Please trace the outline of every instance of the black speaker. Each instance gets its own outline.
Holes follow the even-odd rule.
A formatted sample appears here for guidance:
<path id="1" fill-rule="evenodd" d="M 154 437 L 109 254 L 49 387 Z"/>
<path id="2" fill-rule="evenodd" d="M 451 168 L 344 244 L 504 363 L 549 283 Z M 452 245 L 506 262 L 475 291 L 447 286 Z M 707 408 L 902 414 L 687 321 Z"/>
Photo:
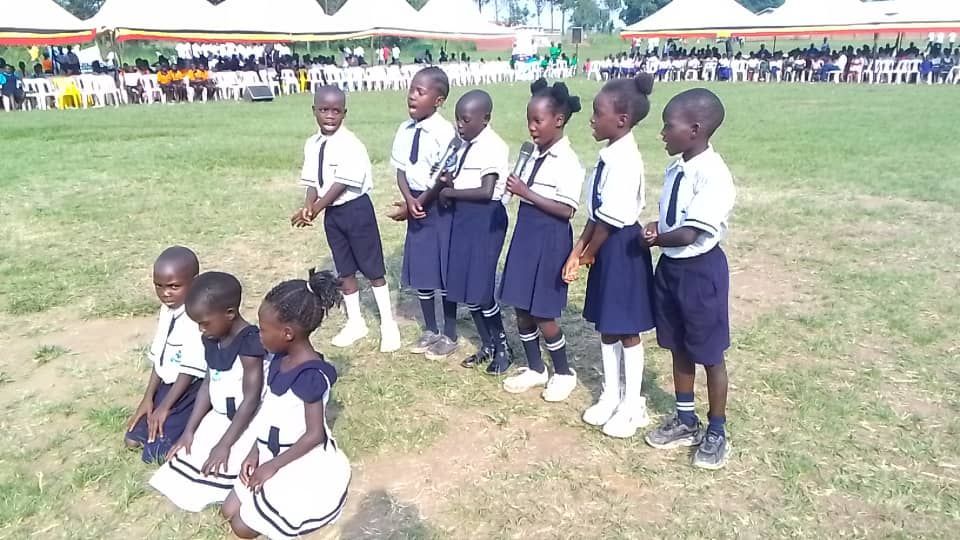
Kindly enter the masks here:
<path id="1" fill-rule="evenodd" d="M 581 44 L 583 41 L 583 27 L 572 27 L 571 30 L 572 35 L 571 40 L 572 44 Z"/>
<path id="2" fill-rule="evenodd" d="M 244 100 L 251 102 L 268 102 L 273 101 L 274 96 L 270 87 L 265 85 L 253 85 L 246 88 L 244 92 Z"/>

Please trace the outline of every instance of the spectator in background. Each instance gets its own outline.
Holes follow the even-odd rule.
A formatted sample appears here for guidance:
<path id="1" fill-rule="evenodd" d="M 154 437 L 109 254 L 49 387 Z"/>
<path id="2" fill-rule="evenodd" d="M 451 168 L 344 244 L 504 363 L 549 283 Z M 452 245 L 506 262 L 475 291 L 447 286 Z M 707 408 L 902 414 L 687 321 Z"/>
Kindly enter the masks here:
<path id="1" fill-rule="evenodd" d="M 15 109 L 19 108 L 25 99 L 25 96 L 20 79 L 17 75 L 12 65 L 6 65 L 6 62 L 0 59 L 0 95 L 2 98 L 4 108 L 11 107 Z"/>
<path id="2" fill-rule="evenodd" d="M 50 75 L 54 74 L 54 65 L 49 53 L 45 52 L 44 51 L 43 56 L 41 63 L 43 73 Z"/>
<path id="3" fill-rule="evenodd" d="M 399 46 L 395 44 L 392 50 L 392 60 L 395 62 L 399 63 L 400 61 L 400 56 L 401 52 Z"/>

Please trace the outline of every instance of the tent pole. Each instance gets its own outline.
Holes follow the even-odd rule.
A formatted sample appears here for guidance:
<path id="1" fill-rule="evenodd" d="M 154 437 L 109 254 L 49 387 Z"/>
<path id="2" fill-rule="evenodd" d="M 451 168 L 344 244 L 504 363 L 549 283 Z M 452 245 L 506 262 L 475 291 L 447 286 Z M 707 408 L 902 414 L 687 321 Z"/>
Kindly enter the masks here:
<path id="1" fill-rule="evenodd" d="M 874 35 L 872 55 L 875 60 L 877 56 L 878 45 L 879 33 L 875 31 Z"/>
<path id="2" fill-rule="evenodd" d="M 774 36 L 771 53 L 775 53 L 776 52 L 776 48 L 777 36 Z"/>

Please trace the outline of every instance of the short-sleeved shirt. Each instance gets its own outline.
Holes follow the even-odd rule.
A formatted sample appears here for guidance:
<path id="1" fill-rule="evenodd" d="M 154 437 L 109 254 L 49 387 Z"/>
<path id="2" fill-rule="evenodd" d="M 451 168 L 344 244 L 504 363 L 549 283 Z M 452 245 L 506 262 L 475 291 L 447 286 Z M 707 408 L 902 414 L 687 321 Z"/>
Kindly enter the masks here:
<path id="1" fill-rule="evenodd" d="M 319 132 L 307 139 L 304 148 L 304 158 L 300 182 L 301 186 L 316 188 L 320 199 L 328 192 L 333 183 L 341 183 L 346 189 L 331 205 L 338 206 L 354 200 L 370 192 L 373 186 L 373 179 L 371 163 L 365 146 L 346 126 L 341 126 L 333 135 L 326 136 Z"/>
<path id="2" fill-rule="evenodd" d="M 190 319 L 183 306 L 173 310 L 164 305 L 159 312 L 156 334 L 149 353 L 149 357 L 158 376 L 165 384 L 173 384 L 181 373 L 203 379 L 207 370 L 202 335 L 196 322 Z"/>
<path id="3" fill-rule="evenodd" d="M 203 81 L 209 78 L 207 71 L 199 69 L 191 70 L 191 79 L 195 81 Z"/>
<path id="4" fill-rule="evenodd" d="M 521 177 L 528 185 L 532 191 L 548 199 L 556 201 L 569 206 L 575 210 L 578 208 L 584 181 L 585 170 L 573 149 L 568 138 L 564 137 L 542 153 L 538 147 L 524 169 Z M 531 176 L 536 173 L 531 185 Z M 542 161 L 538 168 L 537 161 Z"/>
<path id="5" fill-rule="evenodd" d="M 488 125 L 471 141 L 464 143 L 458 154 L 456 173 L 453 183 L 455 189 L 472 189 L 481 187 L 483 177 L 489 174 L 497 174 L 497 179 L 491 200 L 499 201 L 503 198 L 507 177 L 509 173 L 509 147 L 497 133 Z"/>
<path id="6" fill-rule="evenodd" d="M 176 82 L 181 81 L 186 77 L 187 73 L 186 71 L 178 70 L 177 71 L 173 71 L 171 75 L 173 81 Z"/>
<path id="7" fill-rule="evenodd" d="M 627 227 L 638 223 L 640 214 L 645 204 L 645 183 L 643 161 L 632 132 L 600 150 L 600 159 L 586 183 L 588 219 L 592 221 L 601 221 L 616 229 Z"/>
<path id="8" fill-rule="evenodd" d="M 172 83 L 173 79 L 172 73 L 168 71 L 167 73 L 161 72 L 157 72 L 157 78 L 158 84 L 165 85 L 163 84 L 168 84 Z"/>
<path id="9" fill-rule="evenodd" d="M 445 151 L 451 141 L 456 135 L 455 127 L 437 112 L 420 121 L 408 120 L 402 123 L 398 129 L 395 137 L 391 155 L 391 165 L 398 170 L 404 171 L 410 190 L 425 191 L 434 187 L 435 181 L 431 181 L 435 167 L 439 165 Z M 410 158 L 415 157 L 415 163 Z"/>
<path id="10" fill-rule="evenodd" d="M 733 209 L 736 195 L 732 174 L 723 159 L 712 147 L 688 161 L 678 159 L 666 168 L 664 188 L 660 199 L 658 230 L 661 234 L 685 227 L 692 227 L 701 231 L 695 242 L 687 246 L 662 248 L 663 255 L 673 258 L 689 258 L 703 254 L 716 247 L 726 235 L 729 217 Z M 673 222 L 668 224 L 671 204 L 674 204 Z"/>

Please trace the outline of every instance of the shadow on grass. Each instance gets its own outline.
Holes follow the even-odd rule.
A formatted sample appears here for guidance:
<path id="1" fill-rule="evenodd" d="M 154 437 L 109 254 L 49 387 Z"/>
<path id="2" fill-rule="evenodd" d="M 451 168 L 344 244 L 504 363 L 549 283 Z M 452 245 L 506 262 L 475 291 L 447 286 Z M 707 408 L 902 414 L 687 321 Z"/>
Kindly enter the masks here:
<path id="1" fill-rule="evenodd" d="M 343 523 L 341 536 L 343 540 L 366 539 L 391 540 L 433 538 L 437 536 L 422 519 L 416 506 L 402 503 L 383 490 L 378 490 L 366 494 L 355 514 Z"/>

